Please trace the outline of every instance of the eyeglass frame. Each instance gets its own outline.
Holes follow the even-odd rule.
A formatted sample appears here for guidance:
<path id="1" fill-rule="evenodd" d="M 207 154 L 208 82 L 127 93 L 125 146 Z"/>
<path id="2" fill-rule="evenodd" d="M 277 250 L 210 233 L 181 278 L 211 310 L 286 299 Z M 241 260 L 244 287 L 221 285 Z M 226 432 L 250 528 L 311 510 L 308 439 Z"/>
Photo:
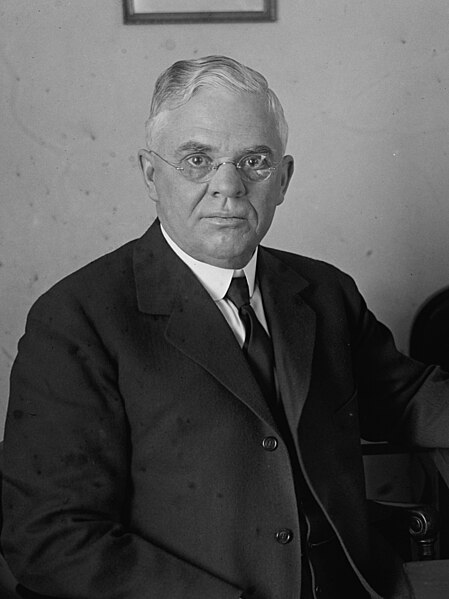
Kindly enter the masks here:
<path id="1" fill-rule="evenodd" d="M 211 181 L 214 175 L 212 171 L 217 171 L 223 164 L 233 164 L 239 173 L 241 179 L 249 183 L 261 183 L 268 180 L 281 163 L 282 159 L 277 163 L 265 169 L 269 171 L 269 173 L 264 179 L 256 180 L 252 180 L 242 176 L 243 172 L 240 174 L 241 169 L 240 162 L 245 158 L 251 155 L 251 152 L 244 155 L 236 162 L 231 160 L 227 160 L 220 162 L 217 164 L 211 164 L 209 168 L 210 178 L 208 178 L 198 181 L 191 179 L 184 174 L 185 168 L 169 161 L 152 149 L 147 149 L 148 153 L 155 155 L 167 164 L 175 169 L 187 180 L 194 183 L 202 184 Z M 258 152 L 253 153 L 267 158 L 267 154 L 260 152 Z"/>

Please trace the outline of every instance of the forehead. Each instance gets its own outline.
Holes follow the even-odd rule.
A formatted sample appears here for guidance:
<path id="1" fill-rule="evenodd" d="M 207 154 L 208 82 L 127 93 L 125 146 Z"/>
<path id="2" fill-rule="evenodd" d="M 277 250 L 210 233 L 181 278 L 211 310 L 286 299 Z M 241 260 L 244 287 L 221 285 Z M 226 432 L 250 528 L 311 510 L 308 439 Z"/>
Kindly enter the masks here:
<path id="1" fill-rule="evenodd" d="M 173 153 L 190 141 L 204 145 L 221 154 L 231 154 L 248 148 L 265 145 L 274 151 L 281 151 L 281 144 L 274 117 L 268 110 L 263 99 L 258 95 L 247 93 L 233 93 L 224 89 L 204 88 L 199 91 L 185 104 L 173 110 L 167 111 L 163 116 L 163 123 L 158 140 L 158 146 L 161 150 Z"/>

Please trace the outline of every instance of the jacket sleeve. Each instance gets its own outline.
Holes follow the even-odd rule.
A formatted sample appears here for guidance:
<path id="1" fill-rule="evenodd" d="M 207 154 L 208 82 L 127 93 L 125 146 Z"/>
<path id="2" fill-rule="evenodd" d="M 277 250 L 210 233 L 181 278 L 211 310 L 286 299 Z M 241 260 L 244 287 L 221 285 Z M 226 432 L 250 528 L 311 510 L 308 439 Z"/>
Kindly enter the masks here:
<path id="1" fill-rule="evenodd" d="M 72 299 L 46 295 L 31 310 L 11 376 L 11 392 L 5 432 L 3 503 L 4 518 L 2 545 L 8 563 L 19 583 L 34 593 L 67 599 L 148 599 L 158 598 L 183 599 L 203 597 L 218 599 L 238 599 L 242 590 L 189 562 L 182 556 L 175 555 L 135 533 L 127 520 L 133 492 L 130 470 L 131 445 L 124 403 L 118 387 L 117 360 L 106 348 L 103 339 L 81 306 Z"/>
<path id="2" fill-rule="evenodd" d="M 351 279 L 345 276 L 343 286 L 345 290 L 347 311 L 351 330 L 353 365 L 354 374 L 357 386 L 361 428 L 363 438 L 370 440 L 388 440 L 395 443 L 424 447 L 449 447 L 449 374 L 435 365 L 425 365 L 414 360 L 397 350 L 391 331 L 378 320 L 369 309 Z"/>

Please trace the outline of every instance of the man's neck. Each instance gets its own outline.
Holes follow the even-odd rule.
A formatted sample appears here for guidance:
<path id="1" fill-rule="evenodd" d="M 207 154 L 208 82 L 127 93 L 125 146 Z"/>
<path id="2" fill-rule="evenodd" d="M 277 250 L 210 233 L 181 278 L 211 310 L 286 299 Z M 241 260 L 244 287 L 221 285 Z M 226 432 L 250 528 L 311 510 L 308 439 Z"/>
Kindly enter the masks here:
<path id="1" fill-rule="evenodd" d="M 242 268 L 237 269 L 220 267 L 197 259 L 188 254 L 175 242 L 161 224 L 161 231 L 168 244 L 181 260 L 189 267 L 209 293 L 214 300 L 221 299 L 225 294 L 229 286 L 231 280 L 236 270 L 243 271 L 247 279 L 250 295 L 252 295 L 255 285 L 257 260 L 258 248 L 257 248 L 248 263 Z"/>

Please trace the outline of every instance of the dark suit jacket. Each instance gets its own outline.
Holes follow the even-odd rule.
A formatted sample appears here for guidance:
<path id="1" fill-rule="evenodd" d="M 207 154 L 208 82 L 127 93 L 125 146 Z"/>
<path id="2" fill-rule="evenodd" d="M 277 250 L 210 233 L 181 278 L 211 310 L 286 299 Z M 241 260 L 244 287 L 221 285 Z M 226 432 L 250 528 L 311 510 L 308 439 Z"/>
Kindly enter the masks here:
<path id="1" fill-rule="evenodd" d="M 142 238 L 130 243 L 69 276 L 40 298 L 31 310 L 14 368 L 5 437 L 4 526 L 2 544 L 10 566 L 22 585 L 42 594 L 80 599 L 198 599 L 237 599 L 242 591 L 258 599 L 299 599 L 300 551 L 297 503 L 288 453 L 282 439 L 274 452 L 262 446 L 263 439 L 280 435 L 235 338 L 219 310 L 192 273 L 167 246 L 156 222 Z M 382 584 L 372 550 L 366 515 L 360 437 L 399 440 L 415 444 L 449 446 L 449 384 L 440 371 L 414 363 L 397 352 L 388 330 L 374 319 L 350 278 L 327 264 L 276 250 L 260 248 L 258 274 L 275 353 L 280 389 L 305 479 L 358 571 L 378 590 Z M 281 528 L 293 531 L 293 541 L 281 545 L 274 536 Z"/>

